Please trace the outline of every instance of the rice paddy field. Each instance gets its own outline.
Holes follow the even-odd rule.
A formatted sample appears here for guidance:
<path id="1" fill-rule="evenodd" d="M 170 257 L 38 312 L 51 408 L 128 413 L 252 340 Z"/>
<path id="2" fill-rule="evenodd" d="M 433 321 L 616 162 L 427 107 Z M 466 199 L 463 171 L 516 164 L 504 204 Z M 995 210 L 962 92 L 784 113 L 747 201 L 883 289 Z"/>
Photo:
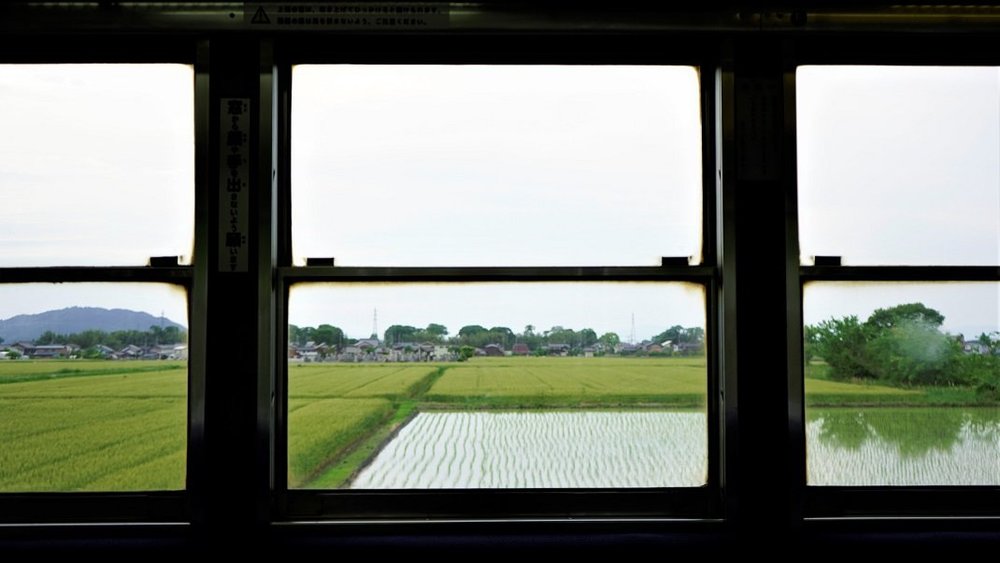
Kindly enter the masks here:
<path id="1" fill-rule="evenodd" d="M 813 409 L 808 414 L 807 433 L 807 477 L 809 485 L 830 486 L 894 486 L 963 485 L 1000 486 L 1000 408 L 883 408 L 839 408 Z"/>
<path id="2" fill-rule="evenodd" d="M 707 477 L 707 431 L 705 414 L 694 412 L 628 412 L 435 412 L 418 414 L 351 483 L 353 489 L 487 488 L 543 488 L 690 487 L 704 485 Z"/>
<path id="3" fill-rule="evenodd" d="M 185 487 L 187 416 L 187 370 L 182 362 L 10 361 L 0 363 L 0 433 L 4 446 L 0 451 L 0 492 L 180 490 Z"/>
<path id="4" fill-rule="evenodd" d="M 309 364 L 288 366 L 288 486 L 294 488 L 446 488 L 695 486 L 704 482 L 705 444 L 706 367 L 704 358 L 506 358 L 476 358 L 464 363 L 362 364 Z M 41 361 L 0 361 L 0 437 L 0 492 L 177 490 L 185 487 L 187 397 L 185 364 L 177 362 Z M 972 394 L 965 389 L 905 389 L 811 377 L 806 373 L 808 475 L 812 484 L 996 484 L 1000 471 L 1000 408 L 971 402 Z"/>
<path id="5" fill-rule="evenodd" d="M 429 402 L 466 403 L 476 406 L 536 407 L 549 406 L 612 406 L 638 404 L 704 407 L 707 381 L 705 360 L 700 358 L 498 358 L 471 362 L 450 368 L 428 391 L 425 398 Z"/>

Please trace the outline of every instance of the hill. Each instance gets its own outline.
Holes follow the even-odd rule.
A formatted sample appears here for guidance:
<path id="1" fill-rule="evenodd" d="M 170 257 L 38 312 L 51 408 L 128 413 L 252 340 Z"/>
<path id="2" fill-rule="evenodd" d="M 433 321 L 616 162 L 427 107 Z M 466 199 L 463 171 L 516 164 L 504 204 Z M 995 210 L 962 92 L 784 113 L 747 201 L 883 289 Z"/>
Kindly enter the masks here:
<path id="1" fill-rule="evenodd" d="M 184 326 L 168 319 L 154 316 L 148 313 L 124 309 L 108 309 L 92 307 L 71 307 L 34 314 L 19 315 L 0 321 L 0 336 L 7 345 L 19 341 L 32 341 L 48 330 L 61 334 L 70 334 L 94 329 L 109 332 L 120 330 L 149 330 L 150 326 L 158 326 L 162 323 L 163 327 L 175 326 L 186 331 Z"/>

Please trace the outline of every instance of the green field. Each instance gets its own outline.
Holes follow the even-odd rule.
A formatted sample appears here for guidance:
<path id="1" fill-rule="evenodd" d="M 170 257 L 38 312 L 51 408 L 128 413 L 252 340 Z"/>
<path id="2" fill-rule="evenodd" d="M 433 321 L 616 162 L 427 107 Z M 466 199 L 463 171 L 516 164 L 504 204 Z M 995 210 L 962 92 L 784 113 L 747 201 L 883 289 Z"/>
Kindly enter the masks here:
<path id="1" fill-rule="evenodd" d="M 424 396 L 425 401 L 489 408 L 577 407 L 584 406 L 607 407 L 642 404 L 699 407 L 704 405 L 707 387 L 706 364 L 704 358 L 651 358 L 633 359 L 611 358 L 483 358 L 449 368 Z"/>
<path id="2" fill-rule="evenodd" d="M 186 370 L 177 362 L 12 361 L 0 363 L 0 433 L 5 446 L 0 450 L 0 491 L 97 491 L 176 490 L 185 487 L 186 433 Z"/>
<path id="3" fill-rule="evenodd" d="M 704 358 L 475 358 L 468 362 L 443 364 L 313 364 L 288 367 L 289 485 L 293 487 L 331 488 L 344 484 L 414 412 L 436 409 L 529 409 L 704 408 L 706 395 L 706 364 Z M 6 443 L 0 453 L 0 491 L 173 490 L 185 487 L 186 401 L 186 370 L 183 363 L 64 360 L 46 361 L 0 361 L 0 434 Z M 905 389 L 824 379 L 824 365 L 811 365 L 805 383 L 807 406 L 919 406 L 980 404 L 972 390 L 961 388 Z"/>
<path id="4" fill-rule="evenodd" d="M 392 398 L 415 394 L 430 372 L 435 371 L 438 366 L 429 364 L 316 364 L 311 365 L 292 365 L 289 369 L 289 395 L 290 399 L 301 398 L 344 398 L 381 397 Z"/>
<path id="5" fill-rule="evenodd" d="M 330 452 L 342 452 L 367 433 L 373 431 L 393 413 L 393 406 L 387 399 L 289 399 L 289 425 L 293 430 L 289 432 L 289 486 L 298 486 L 318 476 L 335 458 Z"/>

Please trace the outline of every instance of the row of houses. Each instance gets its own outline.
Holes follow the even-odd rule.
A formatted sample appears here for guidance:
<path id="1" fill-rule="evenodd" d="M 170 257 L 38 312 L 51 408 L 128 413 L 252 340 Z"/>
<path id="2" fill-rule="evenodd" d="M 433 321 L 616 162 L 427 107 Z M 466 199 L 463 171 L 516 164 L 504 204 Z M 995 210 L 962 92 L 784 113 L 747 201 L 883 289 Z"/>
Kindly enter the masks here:
<path id="1" fill-rule="evenodd" d="M 964 340 L 962 343 L 964 353 L 972 355 L 989 355 L 991 352 L 991 347 L 978 340 Z M 1000 355 L 1000 347 L 994 346 L 995 349 L 992 353 L 996 355 Z"/>
<path id="2" fill-rule="evenodd" d="M 305 362 L 407 362 L 432 361 L 454 361 L 460 358 L 460 350 L 456 347 L 426 342 L 419 343 L 403 342 L 390 345 L 374 339 L 362 339 L 341 348 L 323 343 L 309 342 L 301 345 L 289 344 L 287 358 L 292 361 Z M 702 343 L 653 343 L 648 341 L 638 344 L 620 344 L 610 347 L 600 343 L 580 349 L 576 353 L 585 357 L 609 354 L 620 354 L 624 355 L 662 353 L 689 355 L 699 353 L 704 349 Z M 548 344 L 533 352 L 525 343 L 515 343 L 509 351 L 497 342 L 473 349 L 473 355 L 487 357 L 542 355 L 551 356 L 568 356 L 575 353 L 571 344 Z"/>
<path id="3" fill-rule="evenodd" d="M 293 361 L 308 362 L 409 362 L 432 361 L 454 361 L 458 359 L 458 353 L 447 346 L 425 342 L 421 343 L 403 342 L 390 345 L 384 344 L 375 339 L 362 339 L 340 349 L 335 346 L 322 343 L 308 342 L 303 345 L 290 344 L 288 348 L 288 358 Z"/>
<path id="4" fill-rule="evenodd" d="M 118 351 L 101 343 L 87 350 L 88 357 L 93 357 L 112 360 L 187 360 L 187 346 L 183 344 L 171 344 L 142 347 L 135 345 L 128 345 Z M 17 342 L 0 351 L 0 359 L 24 358 L 29 359 L 44 359 L 75 358 L 80 357 L 85 353 L 79 347 L 71 344 L 61 344 L 37 345 L 31 342 Z"/>

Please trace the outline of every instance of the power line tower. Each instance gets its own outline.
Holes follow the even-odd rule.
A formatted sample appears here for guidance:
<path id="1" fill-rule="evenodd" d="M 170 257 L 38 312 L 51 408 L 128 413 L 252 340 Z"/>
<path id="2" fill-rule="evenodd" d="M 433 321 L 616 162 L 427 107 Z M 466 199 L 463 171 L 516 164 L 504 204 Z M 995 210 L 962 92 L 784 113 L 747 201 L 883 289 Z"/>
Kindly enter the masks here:
<path id="1" fill-rule="evenodd" d="M 372 338 L 378 340 L 377 315 L 377 308 L 373 308 L 373 319 Z"/>
<path id="2" fill-rule="evenodd" d="M 634 311 L 631 315 L 631 326 L 629 338 L 629 344 L 635 344 L 635 318 Z"/>

